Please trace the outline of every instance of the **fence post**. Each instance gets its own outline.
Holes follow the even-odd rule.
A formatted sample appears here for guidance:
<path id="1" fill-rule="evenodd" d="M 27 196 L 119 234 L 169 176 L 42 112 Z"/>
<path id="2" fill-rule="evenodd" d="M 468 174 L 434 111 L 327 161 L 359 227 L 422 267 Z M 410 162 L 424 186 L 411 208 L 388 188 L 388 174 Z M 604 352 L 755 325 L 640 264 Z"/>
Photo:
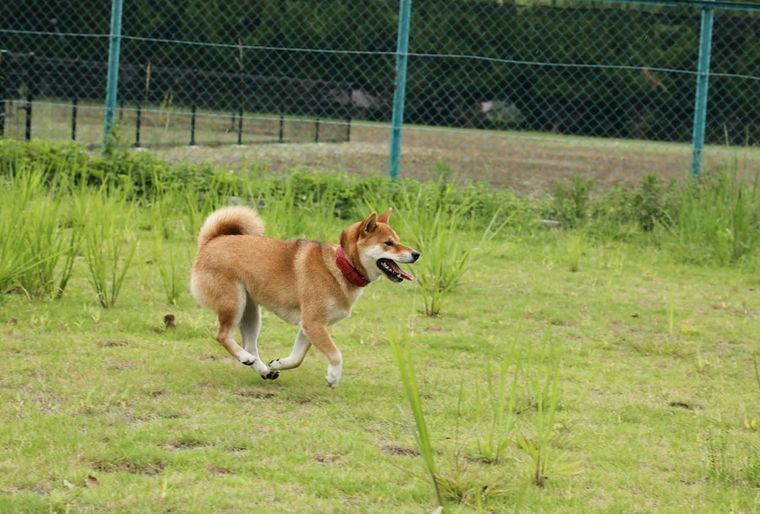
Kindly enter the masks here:
<path id="1" fill-rule="evenodd" d="M 122 0 L 113 0 L 112 5 L 109 50 L 105 112 L 103 144 L 106 148 L 109 133 L 113 125 L 114 115 L 116 107 L 118 91 L 119 59 L 120 55 L 122 6 Z"/>
<path id="2" fill-rule="evenodd" d="M 78 106 L 78 98 L 74 97 L 72 100 L 72 106 L 71 129 L 71 137 L 72 141 L 76 141 L 77 122 Z"/>
<path id="3" fill-rule="evenodd" d="M 691 175 L 695 178 L 699 178 L 701 173 L 705 128 L 710 67 L 710 61 L 713 19 L 713 11 L 712 7 L 703 6 L 701 22 L 700 42 L 695 100 L 694 122 L 693 126 Z"/>
<path id="4" fill-rule="evenodd" d="M 237 144 L 242 146 L 243 119 L 244 111 L 243 112 L 243 107 L 242 102 L 239 107 L 239 117 L 238 121 L 237 140 Z"/>
<path id="5" fill-rule="evenodd" d="M 353 87 L 349 87 L 347 92 L 348 96 L 348 101 L 346 105 L 347 106 L 346 113 L 346 142 L 350 142 L 351 130 L 351 123 L 353 107 L 352 92 Z"/>
<path id="6" fill-rule="evenodd" d="M 196 105 L 194 101 L 191 107 L 191 134 L 189 146 L 196 146 L 195 138 L 196 124 Z"/>
<path id="7" fill-rule="evenodd" d="M 135 134 L 135 138 L 134 147 L 137 148 L 141 147 L 141 124 L 142 110 L 142 106 L 140 102 L 138 102 L 136 108 L 136 117 Z"/>
<path id="8" fill-rule="evenodd" d="M 0 137 L 4 137 L 6 112 L 7 92 L 6 83 L 7 79 L 5 74 L 7 57 L 8 53 L 6 50 L 0 50 Z"/>
<path id="9" fill-rule="evenodd" d="M 399 174 L 401 151 L 401 134 L 402 130 L 408 55 L 408 45 L 412 0 L 400 0 L 398 36 L 397 43 L 395 85 L 394 100 L 391 125 L 391 141 L 389 165 L 389 174 L 392 180 L 398 180 Z"/>
<path id="10" fill-rule="evenodd" d="M 26 102 L 24 107 L 26 116 L 25 121 L 25 141 L 31 141 L 32 121 L 33 99 L 33 84 L 29 84 L 27 90 Z M 31 65 L 34 66 L 35 62 Z"/>

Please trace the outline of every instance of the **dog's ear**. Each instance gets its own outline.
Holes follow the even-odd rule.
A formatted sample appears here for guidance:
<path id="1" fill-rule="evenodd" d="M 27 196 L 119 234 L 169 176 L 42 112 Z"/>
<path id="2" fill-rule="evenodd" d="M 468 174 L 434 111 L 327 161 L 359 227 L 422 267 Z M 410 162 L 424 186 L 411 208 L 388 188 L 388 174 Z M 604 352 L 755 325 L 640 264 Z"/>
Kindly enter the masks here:
<path id="1" fill-rule="evenodd" d="M 377 219 L 377 213 L 373 212 L 363 220 L 361 224 L 361 233 L 368 233 L 374 231 L 376 227 Z"/>
<path id="2" fill-rule="evenodd" d="M 392 208 L 389 208 L 383 213 L 377 216 L 377 222 L 386 223 L 388 223 L 388 220 L 392 211 Z"/>

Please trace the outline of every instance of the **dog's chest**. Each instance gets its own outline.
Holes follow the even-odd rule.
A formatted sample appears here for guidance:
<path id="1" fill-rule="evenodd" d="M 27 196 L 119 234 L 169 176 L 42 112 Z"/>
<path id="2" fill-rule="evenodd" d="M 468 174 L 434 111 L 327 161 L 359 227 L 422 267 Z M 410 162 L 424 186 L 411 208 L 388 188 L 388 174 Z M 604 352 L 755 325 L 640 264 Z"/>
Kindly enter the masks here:
<path id="1" fill-rule="evenodd" d="M 346 295 L 346 299 L 348 302 L 342 301 L 344 302 L 339 301 L 334 298 L 329 298 L 327 302 L 327 311 L 328 319 L 327 324 L 330 325 L 350 316 L 352 311 L 352 307 L 361 295 L 363 291 L 363 288 L 358 288 L 353 290 Z"/>
<path id="2" fill-rule="evenodd" d="M 336 320 L 342 319 L 351 315 L 352 310 L 353 306 L 363 293 L 365 288 L 361 287 L 362 288 L 355 288 L 348 291 L 346 295 L 348 301 L 348 305 L 347 309 L 341 309 L 339 305 L 335 301 L 333 307 L 335 311 L 334 314 L 337 316 L 341 316 Z"/>
<path id="3" fill-rule="evenodd" d="M 343 306 L 332 298 L 328 300 L 328 324 L 332 324 L 337 322 L 351 315 L 353 305 L 358 297 L 362 293 L 359 293 L 349 304 L 347 308 Z"/>

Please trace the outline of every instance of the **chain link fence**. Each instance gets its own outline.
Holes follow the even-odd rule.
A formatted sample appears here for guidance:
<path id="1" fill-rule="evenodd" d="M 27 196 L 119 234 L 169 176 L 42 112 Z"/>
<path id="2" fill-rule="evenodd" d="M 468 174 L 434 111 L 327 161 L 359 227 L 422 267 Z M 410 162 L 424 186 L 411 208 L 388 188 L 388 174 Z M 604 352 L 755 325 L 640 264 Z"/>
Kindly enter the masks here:
<path id="1" fill-rule="evenodd" d="M 466 0 L 415 0 L 412 5 L 401 162 L 401 176 L 432 177 L 443 161 L 457 176 L 534 192 L 577 173 L 592 175 L 602 182 L 637 184 L 644 173 L 681 178 L 689 173 L 703 2 L 617 2 Z M 360 173 L 387 173 L 396 70 L 399 0 L 241 0 L 236 2 L 124 0 L 118 89 L 117 134 L 131 145 L 152 147 L 172 159 L 201 158 L 222 164 L 257 160 L 276 170 L 302 165 Z M 0 30 L 3 136 L 17 138 L 74 139 L 95 149 L 102 144 L 111 0 L 31 0 L 0 5 Z M 729 164 L 749 173 L 760 169 L 760 4 L 718 4 L 715 9 L 704 157 L 707 169 Z"/>

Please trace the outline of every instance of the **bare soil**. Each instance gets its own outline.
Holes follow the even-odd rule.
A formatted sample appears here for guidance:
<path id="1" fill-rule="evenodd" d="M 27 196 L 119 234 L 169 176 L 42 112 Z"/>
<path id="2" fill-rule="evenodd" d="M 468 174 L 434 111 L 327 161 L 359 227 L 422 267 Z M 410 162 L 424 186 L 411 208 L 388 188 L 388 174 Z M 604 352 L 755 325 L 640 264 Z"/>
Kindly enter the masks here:
<path id="1" fill-rule="evenodd" d="M 684 180 L 689 176 L 692 150 L 689 143 L 662 143 L 632 140 L 589 138 L 543 133 L 502 132 L 466 129 L 446 129 L 405 125 L 403 131 L 401 175 L 421 179 L 434 178 L 438 161 L 446 163 L 460 179 L 478 181 L 497 188 L 511 188 L 520 194 L 547 194 L 557 181 L 567 181 L 575 174 L 595 178 L 598 190 L 613 186 L 636 187 L 648 173 L 654 173 L 663 180 Z M 388 174 L 390 128 L 388 124 L 353 122 L 350 128 L 350 143 L 278 143 L 279 119 L 252 118 L 246 120 L 243 145 L 238 145 L 235 127 L 229 116 L 201 116 L 197 124 L 197 146 L 187 146 L 190 139 L 188 114 L 181 112 L 164 112 L 160 110 L 142 113 L 142 144 L 147 148 L 172 162 L 183 160 L 206 161 L 217 167 L 234 170 L 254 167 L 274 173 L 286 173 L 296 167 L 316 168 L 356 174 Z M 709 146 L 704 151 L 703 168 L 706 172 L 730 165 L 742 177 L 751 178 L 760 171 L 760 147 Z M 53 139 L 67 136 L 70 131 L 70 105 L 43 102 L 35 106 L 34 136 Z M 97 147 L 102 143 L 102 105 L 81 106 L 76 140 L 88 146 Z M 284 127 L 285 140 L 311 139 L 315 131 L 314 121 L 288 119 Z M 23 117 L 16 106 L 6 124 L 7 137 L 23 137 Z M 323 120 L 320 126 L 322 137 L 345 136 L 346 125 Z M 126 111 L 121 119 L 123 139 L 128 142 L 134 141 L 134 112 Z"/>
<path id="2" fill-rule="evenodd" d="M 692 150 L 689 144 L 664 143 L 586 138 L 545 134 L 502 133 L 473 130 L 434 129 L 406 126 L 403 132 L 401 175 L 421 179 L 435 178 L 437 162 L 445 162 L 459 179 L 483 182 L 492 187 L 513 189 L 519 194 L 545 194 L 551 191 L 557 181 L 568 181 L 576 174 L 594 178 L 599 189 L 617 186 L 628 188 L 636 187 L 648 173 L 653 173 L 665 181 L 685 179 L 689 176 Z M 156 149 L 156 153 L 174 162 L 181 160 L 203 161 L 232 170 L 254 167 L 276 173 L 287 172 L 295 167 L 303 167 L 346 172 L 352 174 L 388 174 L 390 127 L 359 124 L 351 127 L 351 141 L 346 143 L 278 143 L 195 147 L 184 146 Z M 760 148 L 722 147 L 707 147 L 704 152 L 703 169 L 707 171 L 732 165 L 742 177 L 750 177 L 760 171 Z"/>

